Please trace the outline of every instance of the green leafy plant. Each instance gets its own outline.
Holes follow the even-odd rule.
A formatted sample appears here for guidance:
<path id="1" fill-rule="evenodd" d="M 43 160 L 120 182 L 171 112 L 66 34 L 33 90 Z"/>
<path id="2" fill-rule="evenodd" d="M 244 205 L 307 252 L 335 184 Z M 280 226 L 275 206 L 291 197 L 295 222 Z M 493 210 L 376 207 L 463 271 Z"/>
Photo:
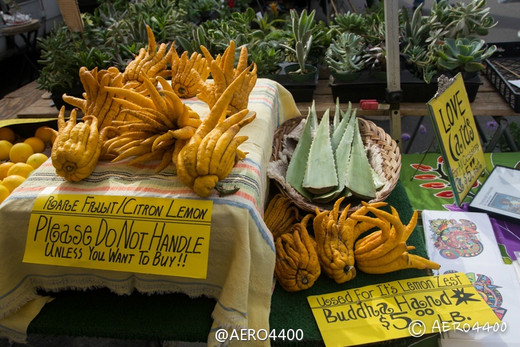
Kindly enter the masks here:
<path id="1" fill-rule="evenodd" d="M 91 69 L 97 66 L 101 69 L 109 66 L 111 55 L 101 50 L 102 45 L 89 45 L 78 33 L 70 32 L 65 26 L 56 27 L 51 35 L 44 37 L 39 40 L 39 45 L 41 48 L 41 55 L 38 62 L 42 67 L 38 80 L 39 88 L 45 90 L 52 92 L 60 92 L 65 91 L 79 85 L 79 67 L 84 66 Z"/>
<path id="2" fill-rule="evenodd" d="M 170 0 L 144 0 L 135 2 L 99 0 L 99 6 L 93 14 L 83 13 L 84 33 L 72 32 L 63 24 L 56 24 L 48 35 L 39 39 L 38 43 L 41 53 L 39 61 L 41 68 L 40 75 L 38 79 L 39 88 L 51 92 L 64 91 L 79 84 L 79 70 L 83 65 L 89 69 L 96 67 L 102 69 L 111 66 L 123 69 L 130 60 L 138 53 L 139 49 L 147 45 L 146 24 L 151 27 L 157 42 L 173 42 L 180 32 L 188 32 L 195 27 L 194 23 L 185 20 L 187 13 Z"/>
<path id="3" fill-rule="evenodd" d="M 249 46 L 248 50 L 251 60 L 255 62 L 257 66 L 257 73 L 259 77 L 277 74 L 281 68 L 280 69 L 280 65 L 284 60 L 284 55 L 282 51 L 278 48 L 276 42 L 265 42 L 259 41 L 255 44 Z"/>

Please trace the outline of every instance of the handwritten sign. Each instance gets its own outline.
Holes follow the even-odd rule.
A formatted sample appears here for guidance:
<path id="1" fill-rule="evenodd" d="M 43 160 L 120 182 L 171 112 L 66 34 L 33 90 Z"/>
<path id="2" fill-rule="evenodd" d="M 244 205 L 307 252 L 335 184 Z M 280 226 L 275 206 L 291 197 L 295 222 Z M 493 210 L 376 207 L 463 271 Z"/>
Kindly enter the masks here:
<path id="1" fill-rule="evenodd" d="M 383 283 L 324 295 L 309 296 L 308 301 L 326 346 L 342 346 L 362 344 L 432 333 L 437 333 L 461 329 L 472 330 L 477 324 L 481 326 L 497 324 L 501 322 L 490 308 L 483 300 L 464 273 L 453 273 L 436 276 L 430 276 Z"/>
<path id="2" fill-rule="evenodd" d="M 23 262 L 34 263 L 164 275 L 197 278 L 205 278 L 207 273 L 212 206 L 212 201 L 206 200 L 173 199 L 161 198 L 93 195 L 56 195 L 40 195 L 35 201 L 29 223 L 25 252 Z"/>
<path id="3" fill-rule="evenodd" d="M 486 165 L 484 155 L 476 126 L 461 74 L 459 73 L 455 78 L 452 84 L 439 96 L 429 101 L 428 106 L 430 115 L 440 142 L 444 160 L 448 168 L 448 172 L 456 203 L 460 206 L 463 200 L 483 171 Z"/>

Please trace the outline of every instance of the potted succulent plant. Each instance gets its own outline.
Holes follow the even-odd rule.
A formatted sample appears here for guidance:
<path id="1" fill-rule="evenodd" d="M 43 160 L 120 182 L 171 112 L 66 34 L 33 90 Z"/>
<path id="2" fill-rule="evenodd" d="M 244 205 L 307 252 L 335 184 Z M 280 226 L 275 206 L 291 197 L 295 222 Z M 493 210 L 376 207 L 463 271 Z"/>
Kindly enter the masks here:
<path id="1" fill-rule="evenodd" d="M 474 37 L 486 35 L 496 23 L 489 14 L 489 9 L 486 5 L 486 0 L 473 0 L 467 3 L 458 2 L 451 4 L 446 0 L 440 0 L 433 4 L 429 15 L 423 15 L 420 5 L 411 15 L 405 8 L 399 11 L 400 36 L 399 47 L 401 54 L 401 79 L 402 101 L 427 101 L 435 94 L 437 77 L 441 74 L 454 75 L 458 72 L 463 72 L 469 99 L 473 101 L 481 83 L 477 72 L 485 67 L 480 63 L 494 51 L 494 47 L 487 47 L 482 38 L 474 39 Z M 366 48 L 363 57 L 364 71 L 369 71 L 375 81 L 363 81 L 362 88 L 351 86 L 349 97 L 356 98 L 356 93 L 365 98 L 385 98 L 385 81 L 376 82 L 375 77 L 380 74 L 386 77 L 386 51 L 384 37 L 384 16 L 381 8 L 374 6 L 360 18 L 360 14 L 337 15 L 331 25 L 331 31 L 336 41 L 339 34 L 349 32 L 360 35 Z M 475 78 L 468 75 L 470 70 Z"/>
<path id="2" fill-rule="evenodd" d="M 438 62 L 438 68 L 450 71 L 452 75 L 459 73 L 463 73 L 463 77 L 470 78 L 476 76 L 478 72 L 485 69 L 483 62 L 488 58 L 496 51 L 497 47 L 494 45 L 487 47 L 485 41 L 479 38 L 467 37 L 454 39 L 452 38 L 447 38 L 443 45 L 439 46 L 436 52 L 439 57 Z"/>
<path id="3" fill-rule="evenodd" d="M 306 10 L 302 10 L 300 15 L 295 9 L 290 9 L 290 26 L 293 36 L 292 38 L 294 42 L 292 46 L 285 44 L 282 45 L 295 55 L 297 63 L 289 64 L 285 67 L 285 71 L 290 78 L 299 81 L 311 81 L 315 80 L 317 73 L 317 67 L 306 62 L 311 49 L 313 41 L 313 28 L 316 24 L 314 17 L 315 17 L 315 9 L 308 14 Z"/>
<path id="4" fill-rule="evenodd" d="M 313 45 L 314 34 L 314 30 L 316 23 L 314 18 L 315 14 L 314 10 L 309 13 L 304 9 L 299 15 L 295 9 L 290 9 L 290 18 L 288 25 L 291 34 L 287 41 L 280 45 L 286 49 L 285 61 L 282 65 L 282 70 L 279 77 L 281 84 L 291 92 L 296 101 L 308 101 L 312 100 L 315 88 L 316 88 L 319 74 L 318 70 L 316 66 L 307 62 Z"/>
<path id="5" fill-rule="evenodd" d="M 360 76 L 361 72 L 365 65 L 365 61 L 363 59 L 364 45 L 363 38 L 359 35 L 352 32 L 345 32 L 339 34 L 331 43 L 325 53 L 325 62 L 330 70 L 333 77 L 340 81 L 351 81 L 356 79 Z"/>

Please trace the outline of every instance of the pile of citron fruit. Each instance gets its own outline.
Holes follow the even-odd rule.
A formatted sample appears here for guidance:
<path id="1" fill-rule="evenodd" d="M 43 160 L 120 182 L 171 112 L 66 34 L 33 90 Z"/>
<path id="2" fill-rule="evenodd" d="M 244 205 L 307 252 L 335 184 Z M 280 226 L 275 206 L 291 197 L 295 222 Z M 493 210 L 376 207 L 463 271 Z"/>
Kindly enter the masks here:
<path id="1" fill-rule="evenodd" d="M 19 136 L 9 127 L 4 127 L 0 128 L 0 204 L 11 194 L 11 192 L 16 188 L 37 168 L 48 159 L 48 156 L 44 153 L 46 149 L 52 146 L 52 137 L 50 132 L 43 126 L 36 130 L 33 136 L 24 139 Z"/>

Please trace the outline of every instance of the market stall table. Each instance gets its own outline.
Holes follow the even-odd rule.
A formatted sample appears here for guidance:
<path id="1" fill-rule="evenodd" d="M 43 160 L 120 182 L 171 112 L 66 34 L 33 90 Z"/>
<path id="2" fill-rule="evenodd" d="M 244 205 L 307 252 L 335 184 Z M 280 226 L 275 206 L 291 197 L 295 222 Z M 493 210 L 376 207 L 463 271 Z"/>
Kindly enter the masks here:
<path id="1" fill-rule="evenodd" d="M 101 162 L 91 177 L 79 184 L 67 183 L 57 176 L 50 162 L 45 162 L 0 208 L 0 221 L 3 226 L 0 236 L 0 248 L 9 256 L 0 260 L 0 290 L 0 314 L 9 318 L 0 321 L 1 334 L 16 340 L 25 339 L 25 328 L 30 336 L 34 334 L 106 337 L 129 339 L 203 341 L 216 330 L 216 321 L 223 321 L 252 328 L 289 329 L 303 329 L 305 342 L 313 345 L 321 342 L 321 336 L 306 300 L 307 295 L 328 293 L 393 280 L 427 275 L 427 271 L 411 269 L 383 275 L 368 275 L 361 273 L 352 281 L 340 285 L 322 275 L 311 289 L 297 293 L 289 293 L 277 286 L 273 289 L 272 279 L 274 256 L 272 239 L 262 220 L 263 208 L 267 198 L 266 162 L 270 156 L 274 127 L 298 113 L 290 95 L 273 81 L 259 80 L 250 97 L 250 110 L 256 111 L 258 119 L 242 130 L 251 138 L 243 147 L 249 153 L 225 181 L 225 185 L 241 187 L 237 194 L 224 197 L 211 196 L 210 200 L 214 202 L 208 277 L 204 280 L 123 272 L 22 263 L 28 222 L 34 200 L 42 192 L 51 190 L 64 194 L 93 194 L 199 199 L 175 179 L 172 166 L 158 174 L 153 172 L 154 164 L 130 166 L 124 162 L 115 164 Z M 403 222 L 407 224 L 413 212 L 403 187 L 399 182 L 386 202 L 396 208 Z M 422 235 L 418 227 L 408 241 L 416 247 L 415 254 L 426 256 Z M 194 108 L 203 112 L 205 105 L 196 99 L 186 101 Z M 9 319 L 21 315 L 13 314 L 23 305 L 21 326 Z"/>
<path id="2" fill-rule="evenodd" d="M 86 291 L 63 290 L 58 293 L 50 293 L 55 299 L 44 307 L 28 327 L 29 343 L 33 337 L 43 336 L 62 336 L 82 336 L 112 338 L 129 340 L 202 342 L 211 330 L 212 321 L 210 315 L 216 303 L 214 299 L 206 296 L 191 298 L 182 293 L 165 293 L 158 295 L 148 295 L 135 291 L 129 295 L 118 295 L 106 289 L 93 289 Z M 426 270 L 409 269 L 381 275 L 370 275 L 359 272 L 353 280 L 342 284 L 338 284 L 323 274 L 309 290 L 298 292 L 287 292 L 279 286 L 275 287 L 271 298 L 269 320 L 269 329 L 279 332 L 300 329 L 303 333 L 303 341 L 293 341 L 292 345 L 305 346 L 322 346 L 323 341 L 307 300 L 307 296 L 330 293 L 395 280 L 424 276 L 428 274 Z M 395 207 L 403 222 L 407 223 L 412 216 L 413 210 L 403 184 L 400 181 L 385 202 Z M 417 248 L 412 252 L 422 256 L 426 255 L 425 243 L 421 228 L 417 227 L 409 239 L 409 244 Z M 406 346 L 423 340 L 416 337 L 410 337 L 389 342 L 385 341 L 381 345 Z M 437 346 L 437 336 L 427 335 L 422 346 Z M 270 341 L 273 346 L 291 345 L 290 341 L 279 339 Z"/>
<path id="3" fill-rule="evenodd" d="M 50 160 L 32 173 L 30 177 L 5 200 L 0 207 L 0 254 L 0 334 L 15 341 L 24 341 L 26 337 L 26 326 L 49 299 L 37 293 L 38 289 L 50 292 L 73 289 L 106 288 L 116 294 L 130 294 L 135 291 L 148 294 L 181 292 L 193 297 L 205 295 L 217 299 L 212 313 L 213 327 L 207 339 L 211 344 L 216 327 L 231 327 L 268 328 L 269 310 L 273 284 L 274 248 L 272 237 L 262 218 L 268 190 L 266 170 L 270 156 L 274 130 L 283 120 L 299 114 L 290 94 L 278 84 L 269 80 L 259 79 L 249 98 L 249 110 L 256 112 L 256 120 L 241 130 L 241 134 L 250 137 L 240 148 L 248 153 L 247 157 L 236 166 L 222 184 L 240 188 L 236 194 L 220 197 L 215 193 L 208 198 L 213 203 L 207 277 L 203 279 L 177 277 L 73 267 L 36 264 L 23 262 L 28 225 L 35 199 L 42 193 L 144 197 L 159 197 L 171 199 L 201 199 L 177 179 L 172 165 L 157 174 L 154 170 L 158 163 L 131 165 L 126 161 L 116 163 L 100 162 L 91 176 L 79 183 L 70 183 L 57 176 Z M 184 101 L 203 117 L 208 111 L 207 104 L 194 98 Z"/>

